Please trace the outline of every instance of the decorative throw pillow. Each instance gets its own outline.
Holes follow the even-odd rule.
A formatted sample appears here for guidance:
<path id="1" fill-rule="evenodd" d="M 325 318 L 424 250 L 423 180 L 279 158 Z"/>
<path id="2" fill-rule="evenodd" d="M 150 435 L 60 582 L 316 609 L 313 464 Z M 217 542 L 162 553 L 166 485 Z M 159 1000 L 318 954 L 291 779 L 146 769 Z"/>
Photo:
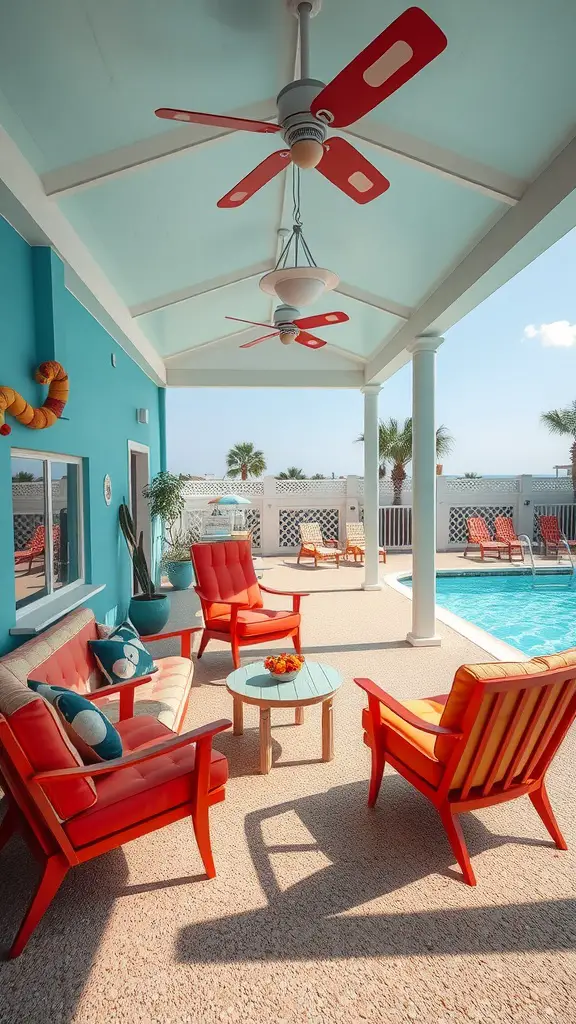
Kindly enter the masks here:
<path id="1" fill-rule="evenodd" d="M 45 699 L 55 710 L 69 738 L 76 748 L 86 764 L 114 759 L 122 756 L 123 751 L 121 737 L 110 721 L 95 704 L 73 690 L 36 681 L 29 679 L 28 686 Z"/>
<path id="2" fill-rule="evenodd" d="M 104 676 L 110 684 L 117 684 L 138 677 L 150 675 L 157 671 L 152 656 L 143 643 L 138 634 L 130 622 L 126 621 L 114 629 L 107 639 L 89 641 L 89 645 Z"/>
<path id="3" fill-rule="evenodd" d="M 98 639 L 108 639 L 117 629 L 129 627 L 131 629 L 137 634 L 135 628 L 129 619 L 126 619 L 120 627 L 113 625 L 109 625 L 105 623 L 96 623 Z"/>

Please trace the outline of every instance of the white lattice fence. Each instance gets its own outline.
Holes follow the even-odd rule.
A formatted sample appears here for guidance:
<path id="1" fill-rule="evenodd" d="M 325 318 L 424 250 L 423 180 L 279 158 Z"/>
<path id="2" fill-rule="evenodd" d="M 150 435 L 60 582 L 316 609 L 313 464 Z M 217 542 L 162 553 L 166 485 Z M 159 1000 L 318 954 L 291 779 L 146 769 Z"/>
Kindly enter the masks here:
<path id="1" fill-rule="evenodd" d="M 486 477 L 470 478 L 451 478 L 443 477 L 440 484 L 447 493 L 456 493 L 464 495 L 469 493 L 474 494 L 480 492 L 485 493 L 487 492 L 497 494 L 515 492 L 520 491 L 520 482 L 518 477 L 500 478 L 490 478 Z"/>
<path id="2" fill-rule="evenodd" d="M 23 514 L 15 513 L 13 518 L 14 526 L 14 550 L 19 551 L 24 550 L 31 539 L 37 526 L 42 525 L 44 521 L 44 515 L 33 513 Z"/>
<path id="3" fill-rule="evenodd" d="M 184 497 L 219 497 L 225 495 L 236 494 L 247 497 L 251 495 L 263 495 L 264 483 L 262 479 L 246 480 L 226 479 L 187 480 L 184 490 Z"/>
<path id="4" fill-rule="evenodd" d="M 292 495 L 297 496 L 302 495 L 334 497 L 346 495 L 346 478 L 342 479 L 301 480 L 293 479 L 276 479 L 275 484 L 276 493 L 282 495 Z"/>
<path id="5" fill-rule="evenodd" d="M 296 548 L 300 546 L 300 537 L 299 524 L 303 522 L 318 522 L 325 540 L 338 539 L 339 535 L 339 508 L 280 508 L 279 513 L 279 548 Z"/>
<path id="6" fill-rule="evenodd" d="M 510 505 L 479 505 L 475 506 L 451 506 L 449 512 L 449 544 L 465 544 L 467 540 L 467 519 L 473 517 L 479 517 L 484 519 L 490 531 L 494 533 L 495 521 L 497 516 L 513 518 L 514 506 Z"/>

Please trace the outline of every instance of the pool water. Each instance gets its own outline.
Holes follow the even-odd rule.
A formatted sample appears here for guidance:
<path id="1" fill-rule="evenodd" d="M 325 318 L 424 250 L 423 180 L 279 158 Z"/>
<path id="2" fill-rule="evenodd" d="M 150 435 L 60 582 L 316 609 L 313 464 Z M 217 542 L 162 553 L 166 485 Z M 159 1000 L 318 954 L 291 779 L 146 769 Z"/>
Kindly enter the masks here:
<path id="1" fill-rule="evenodd" d="M 479 627 L 530 656 L 553 653 L 576 645 L 576 580 L 570 575 L 551 572 L 538 574 L 535 583 L 531 574 L 478 572 L 474 573 L 451 574 L 443 573 L 437 575 L 437 604 Z M 401 581 L 411 587 L 411 579 Z"/>

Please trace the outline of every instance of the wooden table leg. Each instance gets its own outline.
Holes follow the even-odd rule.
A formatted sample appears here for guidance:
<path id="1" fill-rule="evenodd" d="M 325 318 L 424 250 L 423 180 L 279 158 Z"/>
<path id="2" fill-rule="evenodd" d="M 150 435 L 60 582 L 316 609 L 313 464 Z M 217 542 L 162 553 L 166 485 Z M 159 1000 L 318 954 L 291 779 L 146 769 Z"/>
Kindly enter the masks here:
<path id="1" fill-rule="evenodd" d="M 329 698 L 322 703 L 322 760 L 326 762 L 331 761 L 334 757 L 333 726 L 333 699 Z"/>
<path id="2" fill-rule="evenodd" d="M 271 712 L 270 708 L 260 708 L 260 770 L 261 774 L 267 774 L 271 771 L 272 759 L 271 720 Z"/>
<path id="3" fill-rule="evenodd" d="M 234 695 L 233 700 L 233 734 L 239 736 L 243 735 L 243 700 L 238 696 Z"/>
<path id="4" fill-rule="evenodd" d="M 301 706 L 295 708 L 295 725 L 302 725 L 304 722 L 304 708 L 305 707 Z"/>

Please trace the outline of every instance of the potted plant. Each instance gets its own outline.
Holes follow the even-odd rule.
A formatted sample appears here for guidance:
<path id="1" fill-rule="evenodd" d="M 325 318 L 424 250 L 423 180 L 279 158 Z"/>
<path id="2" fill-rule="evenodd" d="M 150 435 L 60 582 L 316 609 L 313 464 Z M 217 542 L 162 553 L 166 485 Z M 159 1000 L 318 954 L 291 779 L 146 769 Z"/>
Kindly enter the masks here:
<path id="1" fill-rule="evenodd" d="M 173 533 L 173 538 L 162 555 L 162 564 L 174 589 L 179 590 L 184 590 L 189 588 L 193 580 L 193 571 L 190 553 L 191 544 L 198 540 L 197 531 L 190 530 Z"/>
<path id="2" fill-rule="evenodd" d="M 156 592 L 143 549 L 143 531 L 137 539 L 131 512 L 127 505 L 123 502 L 119 508 L 119 523 L 130 553 L 136 579 L 141 592 L 131 598 L 129 609 L 129 617 L 138 632 L 144 636 L 158 633 L 167 622 L 170 612 L 170 602 L 167 595 Z"/>
<path id="3" fill-rule="evenodd" d="M 165 549 L 162 554 L 162 564 L 173 587 L 178 590 L 187 589 L 192 581 L 192 567 L 190 555 L 190 542 L 189 535 L 177 529 L 185 506 L 184 491 L 186 479 L 166 471 L 161 471 L 142 492 L 149 505 L 151 517 L 161 519 L 163 527 L 163 545 Z"/>

